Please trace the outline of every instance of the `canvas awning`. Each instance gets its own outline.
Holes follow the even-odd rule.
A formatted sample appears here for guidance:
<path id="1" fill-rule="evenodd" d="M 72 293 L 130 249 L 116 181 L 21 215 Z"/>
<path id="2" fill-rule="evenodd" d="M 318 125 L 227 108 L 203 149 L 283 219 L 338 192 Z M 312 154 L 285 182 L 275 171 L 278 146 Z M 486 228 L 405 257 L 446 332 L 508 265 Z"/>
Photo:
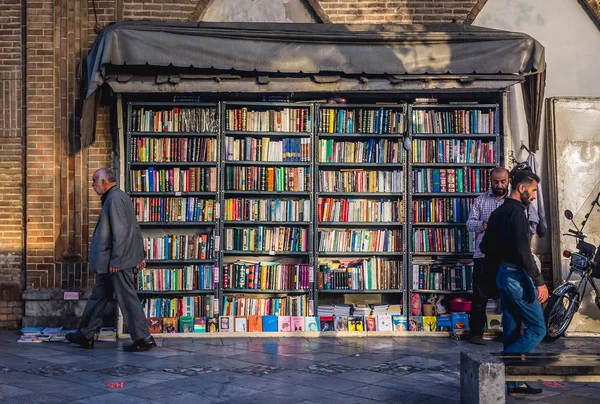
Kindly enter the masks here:
<path id="1" fill-rule="evenodd" d="M 105 83 L 108 71 L 129 73 L 154 67 L 159 71 L 171 69 L 193 69 L 261 76 L 266 74 L 293 75 L 338 74 L 348 76 L 378 76 L 429 75 L 434 77 L 448 75 L 474 75 L 478 76 L 515 75 L 524 76 L 537 75 L 545 71 L 544 47 L 529 35 L 458 24 L 416 25 L 353 25 L 331 24 L 255 23 L 186 23 L 135 21 L 125 21 L 112 24 L 104 28 L 91 48 L 87 60 L 86 78 L 82 80 L 85 96 L 81 126 L 82 143 L 84 147 L 93 142 L 95 112 L 99 98 L 97 89 Z M 542 94 L 533 94 L 528 98 L 533 102 L 543 98 L 543 85 L 527 87 Z"/>

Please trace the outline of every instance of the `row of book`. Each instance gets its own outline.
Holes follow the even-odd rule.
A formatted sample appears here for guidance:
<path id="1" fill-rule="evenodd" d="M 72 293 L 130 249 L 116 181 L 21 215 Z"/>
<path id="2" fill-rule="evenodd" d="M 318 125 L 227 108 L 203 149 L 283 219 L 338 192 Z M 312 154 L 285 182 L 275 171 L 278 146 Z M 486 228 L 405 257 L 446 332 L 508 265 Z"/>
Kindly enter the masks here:
<path id="1" fill-rule="evenodd" d="M 212 317 L 218 307 L 218 303 L 212 295 L 203 295 L 201 296 L 188 296 L 171 298 L 167 297 L 151 298 L 142 299 L 141 303 L 144 313 L 147 318 L 154 317 L 178 317 L 182 316 L 201 317 Z"/>
<path id="2" fill-rule="evenodd" d="M 318 314 L 321 316 L 367 316 L 372 315 L 374 316 L 387 314 L 385 315 L 403 314 L 403 309 L 402 304 L 372 304 L 361 306 L 350 304 L 337 304 L 333 305 L 318 305 Z"/>
<path id="3" fill-rule="evenodd" d="M 146 258 L 150 260 L 170 260 L 201 259 L 213 259 L 214 238 L 209 234 L 182 235 L 169 235 L 158 237 L 147 237 L 143 238 L 144 248 L 146 252 Z"/>
<path id="4" fill-rule="evenodd" d="M 403 243 L 402 230 L 373 230 L 331 229 L 325 229 L 318 232 L 319 239 L 318 252 L 401 252 L 403 249 L 402 245 Z"/>
<path id="5" fill-rule="evenodd" d="M 404 221 L 404 206 L 401 200 L 386 200 L 348 199 L 318 198 L 317 212 L 319 222 L 358 222 L 395 223 Z"/>
<path id="6" fill-rule="evenodd" d="M 332 139 L 321 139 L 318 143 L 318 161 L 322 163 L 393 163 L 402 164 L 404 152 L 402 140 L 377 139 L 371 139 L 367 141 L 339 141 Z"/>
<path id="7" fill-rule="evenodd" d="M 283 332 L 393 332 L 401 332 L 410 331 L 414 332 L 459 331 L 468 330 L 468 317 L 466 313 L 453 313 L 449 315 L 437 316 L 408 316 L 400 314 L 385 314 L 374 316 L 323 316 L 315 317 L 311 316 L 263 315 L 231 315 L 216 317 L 195 317 L 191 316 L 171 317 L 153 317 L 147 319 L 151 334 L 170 333 L 208 333 Z"/>
<path id="8" fill-rule="evenodd" d="M 378 170 L 346 169 L 348 170 L 330 171 L 319 170 L 319 186 L 320 192 L 370 192 L 393 193 L 398 193 L 404 190 L 403 170 Z"/>
<path id="9" fill-rule="evenodd" d="M 474 198 L 431 198 L 429 199 L 423 199 L 413 200 L 413 206 L 412 215 L 413 222 L 422 223 L 430 222 L 435 223 L 447 222 L 448 223 L 466 223 L 471 209 L 474 202 Z"/>
<path id="10" fill-rule="evenodd" d="M 400 105 L 397 109 L 387 108 L 367 109 L 369 108 L 330 108 L 324 107 L 320 109 L 318 128 L 320 133 L 355 133 L 390 134 L 400 134 L 404 133 L 405 122 L 404 113 Z"/>
<path id="11" fill-rule="evenodd" d="M 130 171 L 130 192 L 217 192 L 217 167 L 192 167 L 183 169 L 178 167 L 170 169 L 157 169 L 151 166 L 147 169 Z"/>
<path id="12" fill-rule="evenodd" d="M 412 144 L 413 150 L 413 163 L 463 163 L 467 164 L 484 163 L 494 163 L 494 142 L 470 139 L 466 140 L 462 139 L 440 139 L 436 140 L 414 139 Z"/>
<path id="13" fill-rule="evenodd" d="M 223 265 L 223 288 L 249 289 L 262 290 L 305 290 L 310 288 L 311 276 L 310 272 L 311 270 L 310 266 L 306 264 L 283 264 L 276 262 L 244 263 L 238 262 L 234 263 Z"/>
<path id="14" fill-rule="evenodd" d="M 422 229 L 413 229 L 412 248 L 414 252 L 458 252 L 465 253 L 473 251 L 473 238 L 466 228 L 426 228 Z"/>
<path id="15" fill-rule="evenodd" d="M 311 222 L 310 200 L 306 199 L 302 200 L 294 199 L 281 199 L 277 198 L 271 199 L 249 199 L 245 198 L 235 199 L 231 198 L 225 200 L 224 212 L 225 220 L 238 221 L 292 221 Z"/>
<path id="16" fill-rule="evenodd" d="M 274 315 L 279 316 L 305 316 L 309 315 L 308 298 L 307 294 L 281 297 L 259 298 L 249 298 L 225 295 L 223 298 L 223 308 L 222 312 L 224 316 Z"/>
<path id="17" fill-rule="evenodd" d="M 131 118 L 131 130 L 135 132 L 215 132 L 217 128 L 217 112 L 216 108 L 176 108 L 156 110 L 141 108 L 133 110 Z"/>
<path id="18" fill-rule="evenodd" d="M 487 191 L 490 188 L 491 178 L 489 169 L 475 168 L 468 167 L 464 168 L 450 168 L 446 169 L 442 168 L 415 168 L 412 173 L 413 177 L 413 192 L 445 192 L 449 193 L 460 192 L 470 192 L 479 193 Z"/>
<path id="19" fill-rule="evenodd" d="M 135 162 L 214 162 L 218 161 L 218 153 L 217 138 L 183 137 L 132 137 L 129 151 L 130 155 L 130 161 Z"/>
<path id="20" fill-rule="evenodd" d="M 266 110 L 251 109 L 245 107 L 237 109 L 229 109 L 225 111 L 225 124 L 226 130 L 232 131 L 275 132 L 310 132 L 312 119 L 310 109 L 306 107 L 270 109 Z"/>
<path id="21" fill-rule="evenodd" d="M 304 192 L 310 189 L 310 167 L 276 167 L 236 166 L 234 167 L 228 166 L 225 171 L 225 189 L 232 191 L 266 191 L 289 192 Z"/>
<path id="22" fill-rule="evenodd" d="M 497 118 L 495 109 L 460 109 L 444 111 L 428 110 L 420 110 L 414 109 L 412 112 L 412 121 L 413 133 L 434 134 L 492 134 L 497 133 Z"/>
<path id="23" fill-rule="evenodd" d="M 311 139 L 306 137 L 300 138 L 296 137 L 292 138 L 286 138 L 279 140 L 274 140 L 268 137 L 257 138 L 253 137 L 246 137 L 243 139 L 239 139 L 231 137 L 226 137 L 225 148 L 226 161 L 250 161 L 273 162 L 310 162 L 311 153 Z"/>
<path id="24" fill-rule="evenodd" d="M 256 252 L 285 252 L 289 251 L 296 252 L 308 252 L 309 232 L 307 228 L 297 227 L 271 227 L 259 226 L 255 228 L 225 228 L 225 250 Z"/>
<path id="25" fill-rule="evenodd" d="M 473 264 L 466 264 L 456 263 L 454 264 L 413 264 L 412 268 L 413 274 L 413 290 L 417 291 L 422 290 L 451 291 L 468 291 L 472 290 L 473 268 Z"/>
<path id="26" fill-rule="evenodd" d="M 214 288 L 214 279 L 218 279 L 216 272 L 219 269 L 213 265 L 189 265 L 179 268 L 148 268 L 140 270 L 136 273 L 136 282 L 138 290 L 147 291 L 165 291 L 198 290 L 209 290 Z"/>
<path id="27" fill-rule="evenodd" d="M 402 262 L 397 260 L 388 260 L 377 258 L 371 258 L 354 261 L 345 265 L 331 263 L 319 265 L 319 272 L 317 276 L 318 286 L 319 290 L 387 290 L 396 289 L 400 290 L 402 287 Z"/>
<path id="28" fill-rule="evenodd" d="M 204 199 L 193 197 L 182 198 L 158 197 L 131 197 L 138 223 L 154 222 L 211 222 L 218 218 L 216 214 L 216 201 L 213 199 Z"/>

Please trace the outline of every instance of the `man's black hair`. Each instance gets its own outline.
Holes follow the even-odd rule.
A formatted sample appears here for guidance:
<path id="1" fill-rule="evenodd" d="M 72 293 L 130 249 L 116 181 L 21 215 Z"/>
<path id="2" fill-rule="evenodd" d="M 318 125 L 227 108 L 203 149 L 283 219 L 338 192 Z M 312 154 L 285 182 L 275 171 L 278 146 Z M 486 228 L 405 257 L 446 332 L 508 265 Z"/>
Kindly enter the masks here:
<path id="1" fill-rule="evenodd" d="M 540 179 L 538 175 L 529 170 L 521 170 L 513 173 L 511 180 L 511 189 L 516 190 L 520 184 L 529 185 L 534 181 L 539 183 Z"/>

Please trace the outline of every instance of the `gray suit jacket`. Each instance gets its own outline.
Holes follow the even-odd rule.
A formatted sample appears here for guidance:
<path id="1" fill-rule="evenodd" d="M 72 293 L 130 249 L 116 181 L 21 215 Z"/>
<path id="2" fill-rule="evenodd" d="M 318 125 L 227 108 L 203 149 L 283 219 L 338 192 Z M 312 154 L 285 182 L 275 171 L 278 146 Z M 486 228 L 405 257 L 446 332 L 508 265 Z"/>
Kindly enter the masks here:
<path id="1" fill-rule="evenodd" d="M 134 267 L 144 259 L 143 241 L 140 228 L 137 222 L 130 197 L 115 185 L 106 197 L 92 237 L 89 255 L 89 263 L 92 271 L 101 274 L 109 273 L 109 267 L 115 267 L 121 269 Z"/>

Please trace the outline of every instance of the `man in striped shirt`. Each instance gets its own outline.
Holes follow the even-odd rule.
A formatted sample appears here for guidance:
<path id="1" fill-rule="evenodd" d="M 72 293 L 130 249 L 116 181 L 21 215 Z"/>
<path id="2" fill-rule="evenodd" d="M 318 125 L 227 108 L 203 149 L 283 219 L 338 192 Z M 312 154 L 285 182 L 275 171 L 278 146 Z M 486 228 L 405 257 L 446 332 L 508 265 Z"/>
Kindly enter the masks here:
<path id="1" fill-rule="evenodd" d="M 473 297 L 470 312 L 470 323 L 471 343 L 485 346 L 486 342 L 483 338 L 484 325 L 486 320 L 486 308 L 489 297 L 497 296 L 496 275 L 499 266 L 484 268 L 485 255 L 481 251 L 479 246 L 484 235 L 488 220 L 493 211 L 502 205 L 508 193 L 509 179 L 509 171 L 503 167 L 495 167 L 491 173 L 491 189 L 477 198 L 475 200 L 467 222 L 467 230 L 474 233 Z"/>

